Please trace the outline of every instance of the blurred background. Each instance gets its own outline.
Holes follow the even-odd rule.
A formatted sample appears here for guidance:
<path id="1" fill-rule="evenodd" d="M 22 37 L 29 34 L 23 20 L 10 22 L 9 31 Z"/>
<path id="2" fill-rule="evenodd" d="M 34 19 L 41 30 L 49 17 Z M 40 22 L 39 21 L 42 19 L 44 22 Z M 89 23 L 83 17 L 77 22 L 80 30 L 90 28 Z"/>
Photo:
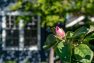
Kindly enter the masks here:
<path id="1" fill-rule="evenodd" d="M 86 27 L 90 28 L 90 31 L 94 31 L 94 0 L 0 0 L 0 63 L 48 63 L 49 59 L 49 50 L 44 50 L 43 47 L 44 44 L 46 39 L 47 35 L 52 33 L 51 30 L 51 28 L 55 27 L 57 25 L 64 29 L 66 33 L 68 31 L 73 31 L 78 28 L 82 26 L 86 26 Z M 55 63 L 60 63 L 58 62 L 58 58 L 56 55 L 55 57 Z M 94 44 L 93 41 L 94 41 L 93 39 L 90 43 L 93 45 Z M 94 48 L 91 49 L 94 50 Z"/>

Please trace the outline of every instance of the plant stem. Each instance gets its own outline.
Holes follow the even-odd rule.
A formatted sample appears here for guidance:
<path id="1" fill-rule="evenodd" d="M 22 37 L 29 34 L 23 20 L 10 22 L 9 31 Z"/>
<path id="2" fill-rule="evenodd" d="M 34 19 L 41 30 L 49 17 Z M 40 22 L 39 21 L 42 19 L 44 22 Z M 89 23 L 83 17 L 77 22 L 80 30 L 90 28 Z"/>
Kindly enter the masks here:
<path id="1" fill-rule="evenodd" d="M 52 46 L 50 49 L 49 61 L 49 63 L 54 63 L 54 50 Z"/>

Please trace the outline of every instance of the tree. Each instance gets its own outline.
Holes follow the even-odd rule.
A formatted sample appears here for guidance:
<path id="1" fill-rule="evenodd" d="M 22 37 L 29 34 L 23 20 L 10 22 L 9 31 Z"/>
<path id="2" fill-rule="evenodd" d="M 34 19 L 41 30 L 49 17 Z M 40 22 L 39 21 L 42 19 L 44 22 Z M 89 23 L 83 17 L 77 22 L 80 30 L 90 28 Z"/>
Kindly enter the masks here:
<path id="1" fill-rule="evenodd" d="M 93 14 L 94 8 L 93 9 L 94 1 L 94 0 L 34 0 L 30 1 L 28 0 L 26 1 L 22 0 L 18 0 L 16 4 L 10 8 L 15 11 L 16 10 L 20 10 L 26 12 L 31 12 L 35 14 L 37 14 L 41 16 L 41 22 L 42 26 L 46 25 L 47 26 L 53 26 L 58 22 L 62 22 L 66 21 L 66 14 L 71 13 L 77 15 L 78 15 L 93 16 L 94 12 Z"/>

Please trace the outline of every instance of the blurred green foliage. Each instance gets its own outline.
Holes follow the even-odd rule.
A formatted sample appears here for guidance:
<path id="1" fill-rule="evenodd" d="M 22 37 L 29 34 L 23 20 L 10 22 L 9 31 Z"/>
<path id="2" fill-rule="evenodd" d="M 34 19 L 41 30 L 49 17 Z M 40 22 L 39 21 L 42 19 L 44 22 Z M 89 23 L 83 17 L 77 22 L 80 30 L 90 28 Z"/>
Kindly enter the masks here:
<path id="1" fill-rule="evenodd" d="M 8 61 L 4 61 L 4 63 L 16 63 L 16 61 L 6 60 Z"/>
<path id="2" fill-rule="evenodd" d="M 93 8 L 94 4 L 94 0 L 31 0 L 33 1 L 28 0 L 24 1 L 25 0 L 18 0 L 16 4 L 13 4 L 15 5 L 10 7 L 11 9 L 11 10 L 15 11 L 16 10 L 20 10 L 26 12 L 31 12 L 35 14 L 37 14 L 41 16 L 41 25 L 43 26 L 47 25 L 45 26 L 53 26 L 58 22 L 64 22 L 65 20 L 66 14 L 69 13 L 77 14 L 77 13 L 81 15 L 84 14 L 82 15 L 88 16 L 86 15 L 92 16 L 94 14 L 93 10 L 94 12 L 94 6 Z"/>

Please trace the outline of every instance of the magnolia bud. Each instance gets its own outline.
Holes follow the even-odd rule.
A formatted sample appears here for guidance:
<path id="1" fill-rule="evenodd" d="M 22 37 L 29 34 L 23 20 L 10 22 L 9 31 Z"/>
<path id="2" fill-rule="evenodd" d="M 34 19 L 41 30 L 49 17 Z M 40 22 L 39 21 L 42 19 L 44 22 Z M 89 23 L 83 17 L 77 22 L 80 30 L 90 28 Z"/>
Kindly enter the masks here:
<path id="1" fill-rule="evenodd" d="M 64 38 L 65 34 L 64 30 L 60 28 L 57 26 L 56 25 L 55 32 L 56 30 L 56 35 L 60 38 Z"/>

